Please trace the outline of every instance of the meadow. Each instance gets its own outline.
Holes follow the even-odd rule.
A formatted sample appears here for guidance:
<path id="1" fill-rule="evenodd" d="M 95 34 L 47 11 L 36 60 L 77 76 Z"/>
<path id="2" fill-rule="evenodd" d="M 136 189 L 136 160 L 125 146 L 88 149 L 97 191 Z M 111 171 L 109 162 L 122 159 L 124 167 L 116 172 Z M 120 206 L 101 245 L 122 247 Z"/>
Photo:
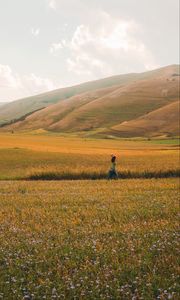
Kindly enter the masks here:
<path id="1" fill-rule="evenodd" d="M 39 299 L 128 299 L 138 300 L 165 299 L 179 299 L 178 271 L 178 239 L 179 179 L 174 175 L 178 168 L 179 159 L 177 142 L 162 141 L 94 140 L 87 140 L 71 137 L 36 135 L 15 135 L 1 134 L 0 139 L 0 270 L 0 299 Z M 149 171 L 153 174 L 161 174 L 166 171 L 171 171 L 166 178 L 133 178 L 114 181 L 100 180 L 83 180 L 83 174 L 105 174 L 109 167 L 109 157 L 112 152 L 118 155 L 118 169 L 120 173 L 132 171 L 142 175 Z M 62 179 L 62 174 L 69 174 L 68 180 L 40 180 L 42 175 L 52 174 L 57 179 Z M 73 173 L 79 175 L 81 180 L 70 180 Z M 30 176 L 40 174 L 35 180 Z"/>
<path id="2" fill-rule="evenodd" d="M 178 183 L 177 179 L 140 180 L 136 179 L 111 182 L 105 181 L 86 181 L 62 182 L 54 181 L 48 182 L 0 181 L 0 217 L 1 221 L 0 234 L 0 299 L 146 299 L 178 299 L 178 287 L 177 283 L 178 269 Z"/>
<path id="3" fill-rule="evenodd" d="M 74 137 L 52 136 L 41 135 L 5 134 L 0 134 L 0 179 L 8 180 L 33 179 L 47 179 L 51 180 L 56 179 L 106 179 L 108 170 L 110 166 L 110 156 L 112 152 L 117 156 L 117 164 L 120 178 L 148 178 L 175 177 L 179 176 L 179 156 L 178 139 L 172 140 L 117 140 L 85 139 Z"/>

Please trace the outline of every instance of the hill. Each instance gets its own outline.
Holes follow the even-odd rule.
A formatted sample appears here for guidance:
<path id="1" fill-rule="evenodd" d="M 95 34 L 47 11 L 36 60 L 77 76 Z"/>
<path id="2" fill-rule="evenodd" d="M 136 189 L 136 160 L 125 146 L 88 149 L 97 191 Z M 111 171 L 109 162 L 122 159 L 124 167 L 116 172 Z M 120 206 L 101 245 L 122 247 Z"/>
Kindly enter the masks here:
<path id="1" fill-rule="evenodd" d="M 113 86 L 116 85 L 123 85 L 128 83 L 142 78 L 143 74 L 137 74 L 129 74 L 114 76 L 107 78 L 85 83 L 71 87 L 63 88 L 52 91 L 38 95 L 14 101 L 6 104 L 1 108 L 0 113 L 0 125 L 8 123 L 12 121 L 15 121 L 21 118 L 24 118 L 29 115 L 36 111 L 58 102 L 58 101 L 72 97 L 72 96 L 80 94 L 85 92 Z"/>
<path id="2" fill-rule="evenodd" d="M 175 135 L 175 136 L 179 135 L 180 124 L 179 123 L 179 101 L 174 101 L 176 102 L 171 103 L 160 108 L 141 117 L 131 121 L 122 123 L 113 127 L 110 133 L 117 136 L 133 137 L 142 136 L 156 137 L 154 136 L 170 136 Z"/>
<path id="3" fill-rule="evenodd" d="M 100 128 L 109 128 L 124 121 L 128 121 L 150 112 L 171 102 L 177 100 L 178 88 L 177 79 L 172 81 L 170 73 L 162 76 L 158 71 L 157 74 L 153 74 L 151 78 L 146 79 L 128 84 L 122 87 L 118 87 L 113 91 L 78 108 L 69 113 L 58 121 L 54 123 L 46 129 L 56 131 L 69 131 L 67 132 L 88 131 Z"/>
<path id="4" fill-rule="evenodd" d="M 29 115 L 22 116 L 19 121 L 4 128 L 4 130 L 15 130 L 19 131 L 39 129 L 44 129 L 49 131 L 64 132 L 80 132 L 86 135 L 97 134 L 121 136 L 145 136 L 154 135 L 157 129 L 157 134 L 174 135 L 178 135 L 178 113 L 179 85 L 178 66 L 174 65 L 156 70 L 139 74 L 122 75 L 85 84 L 81 89 L 89 88 L 91 91 L 85 92 L 59 101 Z M 154 119 L 158 125 L 153 127 Z M 116 84 L 119 79 L 121 84 Z"/>

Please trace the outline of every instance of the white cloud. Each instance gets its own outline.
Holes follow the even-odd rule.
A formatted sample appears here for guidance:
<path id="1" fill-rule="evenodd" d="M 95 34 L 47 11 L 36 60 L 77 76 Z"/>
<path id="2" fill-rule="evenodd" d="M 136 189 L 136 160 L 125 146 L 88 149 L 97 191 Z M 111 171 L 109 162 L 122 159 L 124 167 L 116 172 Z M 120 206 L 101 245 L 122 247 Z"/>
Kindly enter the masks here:
<path id="1" fill-rule="evenodd" d="M 81 53 L 81 55 L 78 55 L 74 58 L 69 58 L 67 59 L 68 69 L 69 71 L 73 71 L 75 73 L 79 75 L 89 75 L 89 76 L 93 75 L 92 69 L 97 68 L 97 69 L 102 71 L 103 73 L 104 63 L 99 60 L 85 53 Z M 88 68 L 85 68 L 85 66 L 88 66 Z"/>
<path id="2" fill-rule="evenodd" d="M 56 88 L 55 84 L 49 79 L 48 78 L 44 78 L 37 76 L 36 75 L 32 73 L 32 74 L 24 76 L 22 79 L 23 86 L 29 90 L 30 90 L 31 93 L 38 93 L 46 91 L 48 91 L 52 90 Z"/>
<path id="3" fill-rule="evenodd" d="M 122 49 L 126 51 L 128 51 L 129 46 L 130 48 L 130 43 L 129 39 L 128 32 L 131 28 L 132 27 L 136 25 L 132 22 L 131 22 L 120 21 L 115 24 L 114 28 L 112 28 L 111 32 L 102 35 L 102 37 L 100 37 L 100 42 L 102 46 L 102 47 L 112 49 Z"/>
<path id="4" fill-rule="evenodd" d="M 21 76 L 14 72 L 12 70 L 9 65 L 1 65 L 0 63 L 0 86 L 1 92 L 0 97 L 0 101 L 13 100 L 20 98 L 26 97 L 55 89 L 56 88 L 57 88 L 56 84 L 54 84 L 54 82 L 48 78 L 43 78 L 36 75 L 32 73 L 32 74 Z"/>
<path id="5" fill-rule="evenodd" d="M 32 26 L 31 30 L 31 34 L 35 37 L 37 37 L 40 33 L 40 28 L 33 28 Z"/>
<path id="6" fill-rule="evenodd" d="M 83 24 L 79 25 L 74 32 L 71 40 L 60 44 L 62 46 L 56 48 L 56 53 L 65 46 L 71 53 L 67 59 L 67 64 L 69 72 L 73 72 L 79 75 L 81 74 L 89 76 L 92 78 L 98 78 L 102 76 L 109 76 L 113 74 L 118 74 L 124 72 L 130 72 L 139 68 L 139 72 L 145 69 L 150 69 L 158 67 L 153 56 L 146 46 L 138 37 L 138 31 L 142 29 L 132 20 L 122 20 L 113 18 L 105 12 L 101 12 L 99 15 L 98 21 L 87 25 Z"/>
<path id="7" fill-rule="evenodd" d="M 48 0 L 48 4 L 51 9 L 56 10 L 56 0 Z"/>
<path id="8" fill-rule="evenodd" d="M 1 65 L 0 63 L 0 87 L 3 88 L 17 88 L 21 86 L 21 82 L 18 75 L 15 72 L 14 75 L 11 69 L 8 65 Z"/>
<path id="9" fill-rule="evenodd" d="M 63 40 L 58 43 L 54 43 L 51 45 L 49 50 L 51 54 L 55 54 L 57 52 L 61 49 L 62 49 L 66 46 L 66 42 L 67 41 Z"/>

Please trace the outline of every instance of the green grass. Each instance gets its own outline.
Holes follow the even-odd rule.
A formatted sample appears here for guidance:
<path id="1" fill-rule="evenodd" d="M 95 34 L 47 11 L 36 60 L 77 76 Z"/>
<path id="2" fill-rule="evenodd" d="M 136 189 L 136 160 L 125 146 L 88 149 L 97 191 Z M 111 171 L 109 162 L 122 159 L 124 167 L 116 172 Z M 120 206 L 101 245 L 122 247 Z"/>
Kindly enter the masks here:
<path id="1" fill-rule="evenodd" d="M 175 138 L 173 139 L 153 139 L 149 141 L 150 143 L 155 144 L 174 145 L 180 145 L 180 140 L 179 138 Z"/>

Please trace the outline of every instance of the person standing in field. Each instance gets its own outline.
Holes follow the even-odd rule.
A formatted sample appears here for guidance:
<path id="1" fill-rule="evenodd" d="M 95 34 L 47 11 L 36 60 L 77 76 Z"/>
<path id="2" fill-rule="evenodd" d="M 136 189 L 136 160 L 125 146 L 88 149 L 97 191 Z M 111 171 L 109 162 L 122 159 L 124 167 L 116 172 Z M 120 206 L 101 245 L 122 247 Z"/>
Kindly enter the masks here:
<path id="1" fill-rule="evenodd" d="M 116 157 L 113 153 L 111 156 L 111 166 L 108 174 L 108 178 L 109 180 L 112 179 L 117 179 L 118 177 L 116 170 Z"/>

